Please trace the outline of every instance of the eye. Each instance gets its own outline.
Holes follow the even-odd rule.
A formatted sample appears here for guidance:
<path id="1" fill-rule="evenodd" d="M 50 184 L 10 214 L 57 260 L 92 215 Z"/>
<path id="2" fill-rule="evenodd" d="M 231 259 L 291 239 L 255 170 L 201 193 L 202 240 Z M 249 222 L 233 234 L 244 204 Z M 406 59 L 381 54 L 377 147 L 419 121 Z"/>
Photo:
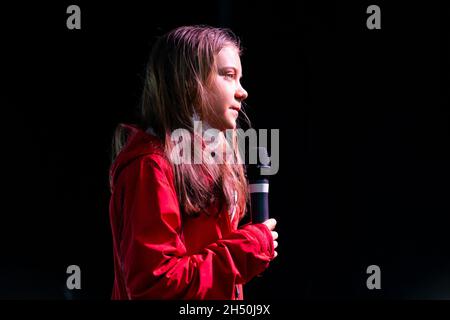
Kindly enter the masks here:
<path id="1" fill-rule="evenodd" d="M 226 77 L 224 78 L 233 79 L 235 78 L 235 74 L 233 73 L 226 73 L 224 76 Z"/>

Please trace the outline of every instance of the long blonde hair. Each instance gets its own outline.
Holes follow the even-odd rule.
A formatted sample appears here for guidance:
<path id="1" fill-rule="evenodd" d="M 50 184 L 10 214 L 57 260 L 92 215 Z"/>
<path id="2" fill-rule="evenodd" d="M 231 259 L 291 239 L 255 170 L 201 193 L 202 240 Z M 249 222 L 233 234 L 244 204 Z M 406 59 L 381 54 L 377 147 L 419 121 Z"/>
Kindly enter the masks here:
<path id="1" fill-rule="evenodd" d="M 150 126 L 162 141 L 168 160 L 175 144 L 171 139 L 171 133 L 177 129 L 187 129 L 194 138 L 194 129 L 193 118 L 195 114 L 203 115 L 212 113 L 209 90 L 212 84 L 212 75 L 215 65 L 215 57 L 224 46 L 233 46 L 241 53 L 240 41 L 233 32 L 227 29 L 204 26 L 184 26 L 174 30 L 157 39 L 153 47 L 147 66 L 141 104 L 140 125 L 143 130 Z M 214 201 L 219 200 L 219 210 L 234 203 L 234 191 L 238 193 L 237 211 L 242 217 L 245 213 L 248 199 L 247 184 L 243 165 L 234 163 L 183 163 L 176 164 L 171 161 L 173 167 L 178 199 L 183 212 L 190 215 L 199 213 L 210 207 Z M 113 149 L 113 158 L 119 153 L 123 145 L 124 137 L 123 128 L 119 125 L 116 130 Z M 240 160 L 236 131 L 234 131 L 231 146 L 234 158 Z"/>

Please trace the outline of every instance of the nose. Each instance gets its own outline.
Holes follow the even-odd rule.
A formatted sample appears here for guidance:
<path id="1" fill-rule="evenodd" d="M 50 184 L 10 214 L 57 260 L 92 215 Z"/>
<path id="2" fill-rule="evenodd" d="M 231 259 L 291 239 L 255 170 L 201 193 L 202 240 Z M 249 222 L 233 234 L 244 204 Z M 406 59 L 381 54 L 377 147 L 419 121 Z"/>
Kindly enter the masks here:
<path id="1" fill-rule="evenodd" d="M 239 85 L 238 89 L 236 91 L 235 96 L 236 100 L 238 100 L 240 102 L 244 100 L 248 97 L 248 93 L 247 92 L 242 86 L 243 85 Z"/>

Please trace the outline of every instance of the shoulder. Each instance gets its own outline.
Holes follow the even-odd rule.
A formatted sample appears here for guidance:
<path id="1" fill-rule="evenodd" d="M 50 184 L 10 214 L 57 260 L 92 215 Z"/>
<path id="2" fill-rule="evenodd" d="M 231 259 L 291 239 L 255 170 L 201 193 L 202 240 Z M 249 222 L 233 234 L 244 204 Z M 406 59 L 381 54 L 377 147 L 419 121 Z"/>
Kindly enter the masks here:
<path id="1" fill-rule="evenodd" d="M 171 164 L 167 158 L 163 155 L 159 153 L 148 153 L 132 160 L 124 170 L 125 176 L 130 175 L 136 175 L 141 178 L 149 177 L 149 175 L 158 179 L 165 178 L 169 180 L 173 180 L 173 169 Z"/>
<path id="2" fill-rule="evenodd" d="M 173 176 L 173 170 L 172 165 L 165 155 L 158 153 L 150 153 L 152 154 L 147 154 L 143 156 L 138 160 L 141 164 L 141 166 L 148 170 L 156 171 L 167 176 Z"/>
<path id="3" fill-rule="evenodd" d="M 147 202 L 153 199 L 160 199 L 162 196 L 165 199 L 172 198 L 176 198 L 176 186 L 174 176 L 171 165 L 167 159 L 158 154 L 146 154 L 132 160 L 121 172 L 116 181 L 114 188 L 117 196 L 124 198 L 139 199 L 143 199 Z"/>

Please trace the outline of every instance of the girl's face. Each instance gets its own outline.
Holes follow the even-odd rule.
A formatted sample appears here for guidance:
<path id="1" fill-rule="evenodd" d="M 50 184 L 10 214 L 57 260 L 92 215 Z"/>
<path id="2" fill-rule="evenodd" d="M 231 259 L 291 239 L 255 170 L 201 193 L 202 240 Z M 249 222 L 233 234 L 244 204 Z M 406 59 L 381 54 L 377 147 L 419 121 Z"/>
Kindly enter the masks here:
<path id="1" fill-rule="evenodd" d="M 216 55 L 216 68 L 213 72 L 213 78 L 211 90 L 212 96 L 212 110 L 214 114 L 210 116 L 206 119 L 210 126 L 223 131 L 227 129 L 235 129 L 239 111 L 241 108 L 241 102 L 247 98 L 248 94 L 240 84 L 240 80 L 242 76 L 242 70 L 241 63 L 237 48 L 233 46 L 226 46 Z"/>

